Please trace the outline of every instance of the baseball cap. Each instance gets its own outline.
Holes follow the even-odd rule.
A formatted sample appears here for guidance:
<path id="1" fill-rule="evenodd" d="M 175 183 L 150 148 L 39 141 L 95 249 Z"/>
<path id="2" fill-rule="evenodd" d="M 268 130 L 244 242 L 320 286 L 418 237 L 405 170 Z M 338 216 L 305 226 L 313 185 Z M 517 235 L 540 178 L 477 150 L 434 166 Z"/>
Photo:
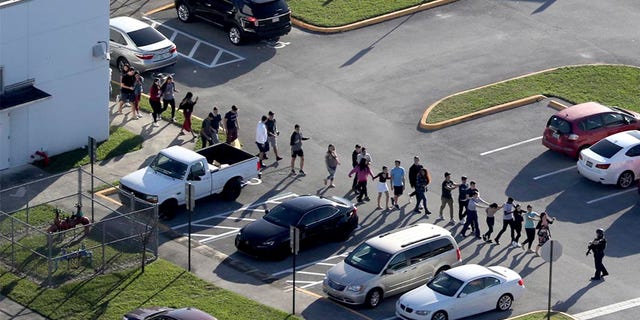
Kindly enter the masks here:
<path id="1" fill-rule="evenodd" d="M 450 176 L 451 174 L 449 172 L 445 172 L 444 175 L 446 177 Z"/>
<path id="2" fill-rule="evenodd" d="M 274 115 L 275 114 L 271 111 L 269 111 L 268 114 L 268 115 L 272 116 L 270 115 Z"/>

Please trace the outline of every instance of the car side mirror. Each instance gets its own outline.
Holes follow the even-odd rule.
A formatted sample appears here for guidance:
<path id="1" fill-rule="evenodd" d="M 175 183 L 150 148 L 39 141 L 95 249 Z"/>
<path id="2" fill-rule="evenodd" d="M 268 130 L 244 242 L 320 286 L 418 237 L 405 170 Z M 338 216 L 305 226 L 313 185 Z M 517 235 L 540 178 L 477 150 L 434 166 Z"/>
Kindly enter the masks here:
<path id="1" fill-rule="evenodd" d="M 463 298 L 467 296 L 467 294 L 465 293 L 460 293 L 458 296 L 458 298 Z"/>
<path id="2" fill-rule="evenodd" d="M 389 268 L 385 270 L 385 274 L 387 274 L 391 275 L 396 273 L 396 271 L 392 269 Z"/>

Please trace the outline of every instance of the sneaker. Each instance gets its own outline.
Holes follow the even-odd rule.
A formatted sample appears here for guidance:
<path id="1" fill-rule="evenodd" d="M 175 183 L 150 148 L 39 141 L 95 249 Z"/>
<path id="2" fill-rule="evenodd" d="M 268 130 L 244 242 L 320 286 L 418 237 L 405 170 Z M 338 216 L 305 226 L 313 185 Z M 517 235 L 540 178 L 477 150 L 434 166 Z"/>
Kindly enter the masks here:
<path id="1" fill-rule="evenodd" d="M 439 215 L 439 220 L 444 220 L 444 219 L 443 215 Z"/>
<path id="2" fill-rule="evenodd" d="M 152 126 L 153 125 L 155 127 L 159 127 L 160 126 L 157 122 L 153 122 Z"/>
<path id="3" fill-rule="evenodd" d="M 501 245 L 500 244 L 498 239 L 494 239 L 494 241 L 497 245 Z"/>
<path id="4" fill-rule="evenodd" d="M 425 208 L 426 212 L 424 213 L 427 215 L 431 215 L 432 214 L 429 210 Z"/>
<path id="5" fill-rule="evenodd" d="M 263 157 L 264 161 L 265 160 L 269 159 L 267 155 L 265 154 Z"/>
<path id="6" fill-rule="evenodd" d="M 141 114 L 138 114 L 137 118 L 139 118 L 139 119 L 143 117 Z"/>
<path id="7" fill-rule="evenodd" d="M 332 183 L 328 186 L 331 188 L 335 188 L 335 184 Z"/>
<path id="8" fill-rule="evenodd" d="M 487 240 L 487 236 L 486 235 L 482 235 L 482 238 L 485 242 Z"/>
<path id="9" fill-rule="evenodd" d="M 455 225 L 456 224 L 456 220 L 454 219 L 450 219 L 449 223 Z"/>
<path id="10" fill-rule="evenodd" d="M 465 223 L 465 219 L 461 219 L 459 222 L 459 225 L 464 225 Z"/>
<path id="11" fill-rule="evenodd" d="M 300 170 L 299 173 L 301 176 L 306 176 L 306 173 L 302 170 Z"/>
<path id="12" fill-rule="evenodd" d="M 590 280 L 594 281 L 601 280 L 602 280 L 602 277 L 591 277 Z"/>
<path id="13" fill-rule="evenodd" d="M 492 243 L 494 242 L 490 239 L 487 239 L 486 242 L 488 243 Z"/>
<path id="14" fill-rule="evenodd" d="M 392 196 L 391 201 L 392 206 L 395 206 L 395 200 Z"/>
<path id="15" fill-rule="evenodd" d="M 519 243 L 515 242 L 514 243 L 514 248 L 521 247 L 521 245 Z"/>
<path id="16" fill-rule="evenodd" d="M 284 158 L 277 156 L 276 159 L 276 161 L 282 160 Z"/>
<path id="17" fill-rule="evenodd" d="M 296 172 L 293 170 L 291 170 L 290 174 L 292 175 L 296 175 Z"/>
<path id="18" fill-rule="evenodd" d="M 366 201 L 370 201 L 370 199 L 367 195 L 364 199 Z"/>
<path id="19" fill-rule="evenodd" d="M 171 122 L 175 122 L 176 121 L 175 117 L 173 118 L 171 118 Z"/>

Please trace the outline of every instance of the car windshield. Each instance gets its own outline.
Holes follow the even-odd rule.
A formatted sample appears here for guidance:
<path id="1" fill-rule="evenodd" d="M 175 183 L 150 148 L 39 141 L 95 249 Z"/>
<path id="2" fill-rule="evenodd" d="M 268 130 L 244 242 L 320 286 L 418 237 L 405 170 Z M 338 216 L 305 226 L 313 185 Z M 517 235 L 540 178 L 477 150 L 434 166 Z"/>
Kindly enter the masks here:
<path id="1" fill-rule="evenodd" d="M 183 163 L 170 158 L 165 155 L 161 153 L 153 160 L 150 166 L 153 170 L 160 173 L 176 179 L 183 179 L 187 170 L 187 165 Z"/>
<path id="2" fill-rule="evenodd" d="M 154 29 L 150 27 L 145 28 L 134 31 L 128 33 L 128 35 L 137 47 L 141 47 L 163 41 L 165 39 L 163 35 Z"/>
<path id="3" fill-rule="evenodd" d="M 566 134 L 571 133 L 571 124 L 567 121 L 559 117 L 554 115 L 549 120 L 547 124 L 547 127 L 559 133 Z"/>
<path id="4" fill-rule="evenodd" d="M 377 249 L 364 242 L 348 255 L 345 259 L 345 263 L 351 266 L 371 274 L 380 274 L 380 273 L 390 259 L 392 255 Z"/>
<path id="5" fill-rule="evenodd" d="M 425 285 L 434 291 L 447 296 L 454 296 L 459 289 L 463 285 L 463 281 L 460 280 L 451 276 L 445 272 L 441 272 Z"/>
<path id="6" fill-rule="evenodd" d="M 594 145 L 590 147 L 590 150 L 599 155 L 603 157 L 608 159 L 612 157 L 622 149 L 622 147 L 612 142 L 607 139 L 603 139 Z"/>
<path id="7" fill-rule="evenodd" d="M 300 218 L 300 213 L 291 209 L 284 205 L 278 205 L 269 211 L 264 217 L 264 219 L 272 223 L 280 226 L 287 227 L 294 225 L 295 226 L 298 222 Z"/>

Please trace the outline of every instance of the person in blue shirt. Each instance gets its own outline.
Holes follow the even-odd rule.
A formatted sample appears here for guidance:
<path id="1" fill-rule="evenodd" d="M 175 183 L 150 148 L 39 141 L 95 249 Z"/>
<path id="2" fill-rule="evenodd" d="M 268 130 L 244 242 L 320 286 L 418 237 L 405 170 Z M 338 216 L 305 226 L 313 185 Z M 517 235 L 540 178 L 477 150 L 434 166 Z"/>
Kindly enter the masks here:
<path id="1" fill-rule="evenodd" d="M 400 209 L 398 202 L 399 198 L 403 193 L 405 185 L 405 169 L 401 165 L 401 160 L 395 160 L 395 167 L 391 169 L 390 174 L 391 178 L 391 182 L 394 194 L 393 193 L 392 204 L 396 209 Z"/>

